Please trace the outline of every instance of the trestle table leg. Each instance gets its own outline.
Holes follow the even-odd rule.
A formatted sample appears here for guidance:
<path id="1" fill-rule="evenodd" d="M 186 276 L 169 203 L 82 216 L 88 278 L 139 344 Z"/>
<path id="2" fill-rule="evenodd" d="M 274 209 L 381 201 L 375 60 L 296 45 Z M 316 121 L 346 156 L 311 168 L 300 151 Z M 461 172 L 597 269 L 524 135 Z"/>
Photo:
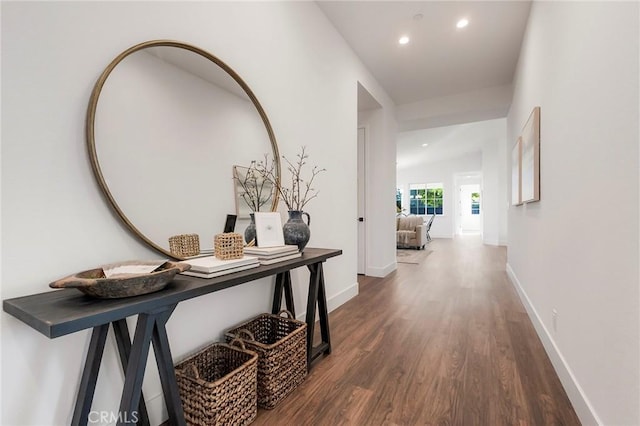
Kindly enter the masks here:
<path id="1" fill-rule="evenodd" d="M 93 328 L 92 334 L 85 363 L 85 365 L 81 379 L 71 424 L 73 426 L 83 426 L 87 425 L 89 415 L 92 403 L 99 371 L 109 327 L 108 323 Z"/>

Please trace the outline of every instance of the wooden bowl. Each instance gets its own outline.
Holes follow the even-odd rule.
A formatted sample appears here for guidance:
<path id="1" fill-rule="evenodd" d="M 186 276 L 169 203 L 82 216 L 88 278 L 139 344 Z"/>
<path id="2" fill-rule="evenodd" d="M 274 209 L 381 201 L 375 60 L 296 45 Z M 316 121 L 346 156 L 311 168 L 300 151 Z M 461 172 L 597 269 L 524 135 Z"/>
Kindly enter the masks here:
<path id="1" fill-rule="evenodd" d="M 164 289 L 178 272 L 182 272 L 191 268 L 190 264 L 166 261 L 150 273 L 130 273 L 117 274 L 107 278 L 104 271 L 114 271 L 119 268 L 140 267 L 158 265 L 158 261 L 131 261 L 104 265 L 98 268 L 80 272 L 53 282 L 48 285 L 52 288 L 75 288 L 88 295 L 98 298 L 121 298 L 135 296 L 155 292 Z"/>

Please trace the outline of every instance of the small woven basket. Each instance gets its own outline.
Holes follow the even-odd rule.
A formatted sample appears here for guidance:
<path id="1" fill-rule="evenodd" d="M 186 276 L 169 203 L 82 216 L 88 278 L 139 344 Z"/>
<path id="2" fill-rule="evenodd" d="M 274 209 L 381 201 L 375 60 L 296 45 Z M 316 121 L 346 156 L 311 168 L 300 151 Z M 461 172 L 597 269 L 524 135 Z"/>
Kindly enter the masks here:
<path id="1" fill-rule="evenodd" d="M 220 343 L 214 343 L 175 366 L 176 378 L 183 407 L 186 423 L 190 425 L 206 426 L 213 425 L 248 425 L 254 420 L 257 414 L 257 354 L 246 349 L 242 340 L 230 344 Z M 232 345 L 239 343 L 241 348 Z"/>
<path id="2" fill-rule="evenodd" d="M 235 233 L 224 233 L 215 235 L 214 240 L 214 245 L 215 257 L 222 260 L 239 259 L 243 257 L 243 238 L 241 234 Z"/>
<path id="3" fill-rule="evenodd" d="M 307 327 L 305 322 L 295 320 L 289 311 L 281 311 L 278 315 L 262 314 L 253 319 L 230 330 L 225 335 L 227 342 L 237 338 L 242 338 L 248 349 L 258 354 L 258 407 L 268 409 L 272 409 L 299 385 L 303 382 L 307 374 L 307 354 L 306 345 Z M 289 318 L 281 317 L 282 312 L 287 312 Z"/>
<path id="4" fill-rule="evenodd" d="M 195 256 L 200 254 L 200 245 L 199 238 L 198 234 L 182 234 L 169 237 L 169 242 L 170 252 L 175 255 L 179 257 L 186 257 Z"/>

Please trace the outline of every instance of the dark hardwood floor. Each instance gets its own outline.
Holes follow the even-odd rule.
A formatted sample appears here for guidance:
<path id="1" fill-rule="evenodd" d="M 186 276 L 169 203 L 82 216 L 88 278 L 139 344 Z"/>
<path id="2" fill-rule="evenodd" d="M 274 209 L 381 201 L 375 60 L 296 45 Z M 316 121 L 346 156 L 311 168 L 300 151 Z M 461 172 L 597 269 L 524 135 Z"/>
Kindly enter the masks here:
<path id="1" fill-rule="evenodd" d="M 274 410 L 260 410 L 255 425 L 576 425 L 580 424 L 525 311 L 505 272 L 506 248 L 481 245 L 480 237 L 466 236 L 452 240 L 436 239 L 426 247 L 432 252 L 419 264 L 398 264 L 398 270 L 383 279 L 360 276 L 360 295 L 329 314 L 333 353 L 316 361 L 306 381 Z"/>

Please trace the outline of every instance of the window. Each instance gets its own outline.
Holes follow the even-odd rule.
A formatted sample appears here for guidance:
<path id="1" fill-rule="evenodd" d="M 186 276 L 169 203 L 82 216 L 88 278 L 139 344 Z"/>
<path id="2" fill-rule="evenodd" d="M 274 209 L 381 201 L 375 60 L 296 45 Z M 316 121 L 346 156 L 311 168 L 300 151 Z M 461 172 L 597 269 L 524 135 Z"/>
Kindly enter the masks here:
<path id="1" fill-rule="evenodd" d="M 409 188 L 410 188 L 410 213 L 418 215 L 425 215 L 425 210 L 426 190 L 424 184 L 411 184 Z"/>
<path id="2" fill-rule="evenodd" d="M 474 215 L 479 215 L 480 213 L 480 194 L 474 191 L 471 195 L 471 214 Z"/>
<path id="3" fill-rule="evenodd" d="M 430 215 L 434 214 L 439 215 L 443 215 L 443 187 L 442 183 L 432 183 L 428 184 L 412 184 L 409 186 L 410 192 L 410 213 L 418 215 Z"/>
<path id="4" fill-rule="evenodd" d="M 401 213 L 403 209 L 402 208 L 402 198 L 403 192 L 401 188 L 397 188 L 396 197 L 396 213 Z"/>
<path id="5" fill-rule="evenodd" d="M 442 183 L 432 183 L 426 185 L 426 214 L 429 215 L 435 214 L 438 215 L 443 215 L 443 187 Z"/>

